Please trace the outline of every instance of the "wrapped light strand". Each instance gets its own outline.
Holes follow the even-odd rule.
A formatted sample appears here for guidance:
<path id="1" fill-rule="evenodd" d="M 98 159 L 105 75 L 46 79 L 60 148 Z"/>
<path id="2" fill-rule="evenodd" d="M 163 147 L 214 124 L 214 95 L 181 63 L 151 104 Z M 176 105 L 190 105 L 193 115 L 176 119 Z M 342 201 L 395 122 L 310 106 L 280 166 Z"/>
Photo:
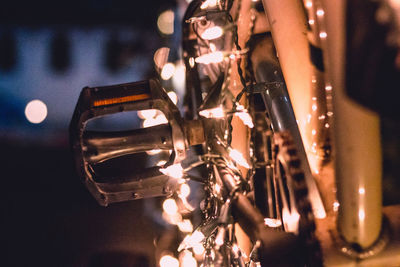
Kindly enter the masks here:
<path id="1" fill-rule="evenodd" d="M 254 124 L 252 119 L 250 115 L 243 105 L 236 103 L 237 107 L 234 111 L 230 110 L 231 111 L 227 111 L 223 109 L 222 105 L 210 109 L 206 109 L 199 111 L 199 115 L 208 118 L 220 119 L 231 115 L 236 116 L 242 121 L 244 125 L 248 126 L 249 128 L 253 128 Z"/>

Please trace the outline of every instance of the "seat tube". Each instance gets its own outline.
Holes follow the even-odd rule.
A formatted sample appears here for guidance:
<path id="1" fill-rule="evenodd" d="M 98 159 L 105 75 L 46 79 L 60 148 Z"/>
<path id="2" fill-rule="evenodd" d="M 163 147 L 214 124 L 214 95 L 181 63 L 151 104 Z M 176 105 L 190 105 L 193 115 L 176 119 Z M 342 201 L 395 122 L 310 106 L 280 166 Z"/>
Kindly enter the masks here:
<path id="1" fill-rule="evenodd" d="M 335 172 L 337 188 L 337 198 L 339 206 L 337 222 L 337 226 L 339 233 L 347 243 L 356 244 L 364 250 L 371 246 L 379 237 L 382 225 L 382 158 L 379 122 L 377 114 L 368 110 L 349 99 L 344 90 L 345 42 L 345 1 L 327 1 L 323 1 L 325 9 L 330 11 L 326 13 L 326 24 L 329 41 L 331 45 L 328 45 L 328 70 L 331 75 L 333 90 L 335 161 Z"/>

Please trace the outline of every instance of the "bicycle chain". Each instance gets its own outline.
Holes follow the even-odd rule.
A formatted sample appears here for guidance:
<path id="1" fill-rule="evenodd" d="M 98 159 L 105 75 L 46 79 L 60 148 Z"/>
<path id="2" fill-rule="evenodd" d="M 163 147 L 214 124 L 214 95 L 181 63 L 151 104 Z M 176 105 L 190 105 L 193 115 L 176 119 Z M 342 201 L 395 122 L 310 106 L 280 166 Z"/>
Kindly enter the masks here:
<path id="1" fill-rule="evenodd" d="M 274 151 L 275 155 L 274 158 L 276 159 L 279 152 L 283 156 L 289 172 L 285 175 L 290 177 L 292 181 L 293 190 L 295 201 L 297 205 L 297 210 L 300 216 L 299 223 L 299 238 L 301 242 L 304 242 L 306 259 L 305 258 L 306 266 L 323 266 L 323 258 L 321 246 L 315 232 L 316 226 L 311 204 L 308 195 L 308 190 L 303 170 L 301 168 L 300 159 L 297 153 L 297 149 L 290 133 L 285 131 L 286 132 L 274 133 L 275 145 Z"/>

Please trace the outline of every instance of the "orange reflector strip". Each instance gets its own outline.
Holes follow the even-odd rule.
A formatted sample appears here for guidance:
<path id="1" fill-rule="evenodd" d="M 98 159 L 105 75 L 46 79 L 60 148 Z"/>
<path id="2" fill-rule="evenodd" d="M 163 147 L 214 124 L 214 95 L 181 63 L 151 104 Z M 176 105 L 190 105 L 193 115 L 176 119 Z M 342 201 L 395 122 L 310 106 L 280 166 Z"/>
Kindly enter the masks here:
<path id="1" fill-rule="evenodd" d="M 150 95 L 146 94 L 141 94 L 137 95 L 132 95 L 123 97 L 107 99 L 99 100 L 94 101 L 93 106 L 97 107 L 98 106 L 103 106 L 115 104 L 130 102 L 133 102 L 141 100 L 145 100 L 150 98 Z"/>

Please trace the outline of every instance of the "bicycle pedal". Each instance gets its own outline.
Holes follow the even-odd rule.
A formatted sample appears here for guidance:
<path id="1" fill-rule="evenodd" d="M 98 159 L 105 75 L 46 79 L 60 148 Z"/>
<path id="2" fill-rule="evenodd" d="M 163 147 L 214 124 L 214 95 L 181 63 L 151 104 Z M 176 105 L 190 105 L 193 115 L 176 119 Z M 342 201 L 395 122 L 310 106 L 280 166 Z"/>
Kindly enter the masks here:
<path id="1" fill-rule="evenodd" d="M 177 179 L 172 178 L 160 172 L 161 166 L 154 166 L 135 170 L 128 174 L 122 174 L 118 168 L 113 168 L 110 175 L 105 175 L 98 172 L 96 166 L 108 162 L 112 165 L 114 160 L 142 152 L 151 151 L 155 149 L 172 150 L 167 162 L 163 167 L 180 162 L 185 158 L 185 152 L 188 147 L 183 120 L 178 109 L 170 99 L 158 80 L 150 79 L 151 80 L 101 87 L 84 87 L 81 93 L 70 124 L 70 138 L 76 167 L 87 188 L 99 203 L 105 206 L 110 203 L 172 194 L 177 184 Z M 94 131 L 86 129 L 87 123 L 96 118 L 127 111 L 138 111 L 156 109 L 163 113 L 169 123 L 150 127 L 124 131 L 105 132 L 101 131 Z"/>

